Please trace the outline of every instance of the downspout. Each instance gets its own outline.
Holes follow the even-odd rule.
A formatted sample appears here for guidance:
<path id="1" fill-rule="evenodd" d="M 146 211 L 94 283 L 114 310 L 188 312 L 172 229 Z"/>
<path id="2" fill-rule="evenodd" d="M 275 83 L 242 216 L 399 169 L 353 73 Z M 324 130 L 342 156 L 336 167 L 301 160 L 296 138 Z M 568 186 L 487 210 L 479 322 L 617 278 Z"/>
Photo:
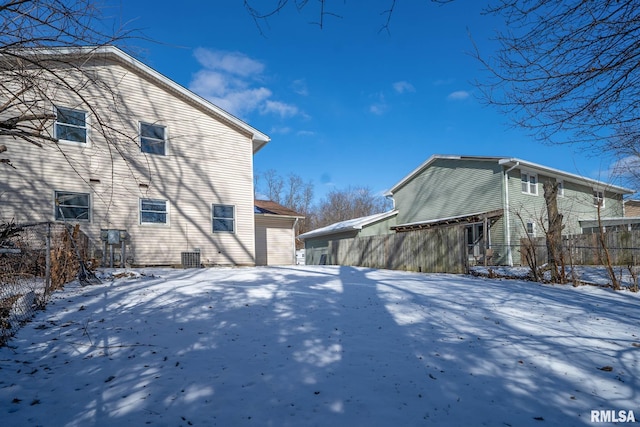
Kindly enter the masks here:
<path id="1" fill-rule="evenodd" d="M 297 263 L 296 250 L 296 227 L 298 223 L 299 219 L 299 218 L 296 217 L 294 221 L 293 228 L 293 234 L 292 232 L 293 238 L 293 265 L 296 265 Z"/>
<path id="2" fill-rule="evenodd" d="M 507 251 L 507 256 L 508 266 L 513 266 L 513 259 L 511 243 L 510 220 L 509 192 L 508 179 L 508 175 L 512 170 L 516 168 L 521 164 L 518 160 L 514 165 L 507 170 L 503 172 L 504 176 L 504 208 L 506 223 L 505 235 L 506 239 Z"/>

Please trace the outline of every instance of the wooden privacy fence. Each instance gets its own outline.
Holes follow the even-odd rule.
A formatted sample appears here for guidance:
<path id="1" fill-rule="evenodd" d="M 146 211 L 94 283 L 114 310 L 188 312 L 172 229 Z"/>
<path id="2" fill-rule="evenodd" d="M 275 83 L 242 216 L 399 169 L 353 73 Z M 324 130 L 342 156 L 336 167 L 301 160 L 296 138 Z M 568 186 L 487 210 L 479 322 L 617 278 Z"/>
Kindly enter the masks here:
<path id="1" fill-rule="evenodd" d="M 380 236 L 370 236 L 336 240 L 329 241 L 326 264 L 330 264 L 399 270 L 440 273 L 466 273 L 468 268 L 467 261 L 464 227 L 452 226 L 423 230 L 419 230 Z"/>
<path id="2" fill-rule="evenodd" d="M 566 236 L 562 238 L 564 260 L 567 265 L 599 265 L 606 264 L 606 257 L 600 241 L 600 234 L 579 234 Z M 604 234 L 605 244 L 608 249 L 612 265 L 640 265 L 640 229 L 631 231 L 609 231 Z M 532 239 L 536 249 L 536 257 L 539 263 L 544 263 L 547 259 L 546 241 L 543 236 Z M 522 248 L 527 244 L 527 239 L 522 239 Z"/>

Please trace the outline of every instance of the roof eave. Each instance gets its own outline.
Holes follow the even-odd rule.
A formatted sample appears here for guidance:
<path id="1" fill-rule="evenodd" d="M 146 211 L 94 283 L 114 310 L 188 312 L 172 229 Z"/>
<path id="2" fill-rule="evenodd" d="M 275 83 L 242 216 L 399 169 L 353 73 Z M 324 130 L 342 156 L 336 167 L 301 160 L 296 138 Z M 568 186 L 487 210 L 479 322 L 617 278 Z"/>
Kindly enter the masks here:
<path id="1" fill-rule="evenodd" d="M 201 107 L 240 129 L 251 135 L 253 154 L 257 153 L 261 149 L 270 141 L 270 137 L 249 125 L 245 122 L 193 92 L 180 85 L 169 78 L 113 45 L 104 45 L 102 46 L 91 46 L 39 48 L 24 50 L 21 52 L 25 54 L 32 51 L 34 55 L 62 56 L 85 55 L 101 55 L 127 65 L 149 77 L 160 84 L 185 97 Z"/>

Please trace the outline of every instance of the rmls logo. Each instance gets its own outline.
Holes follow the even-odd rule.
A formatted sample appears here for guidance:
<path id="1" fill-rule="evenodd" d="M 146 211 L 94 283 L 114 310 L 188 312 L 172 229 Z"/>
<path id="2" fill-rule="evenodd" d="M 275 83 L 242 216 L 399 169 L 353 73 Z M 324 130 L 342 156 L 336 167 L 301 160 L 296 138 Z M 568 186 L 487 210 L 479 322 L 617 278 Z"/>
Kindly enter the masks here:
<path id="1" fill-rule="evenodd" d="M 636 422 L 633 410 L 626 411 L 624 410 L 591 410 L 591 422 L 596 423 L 600 422 L 604 423 L 619 422 Z"/>

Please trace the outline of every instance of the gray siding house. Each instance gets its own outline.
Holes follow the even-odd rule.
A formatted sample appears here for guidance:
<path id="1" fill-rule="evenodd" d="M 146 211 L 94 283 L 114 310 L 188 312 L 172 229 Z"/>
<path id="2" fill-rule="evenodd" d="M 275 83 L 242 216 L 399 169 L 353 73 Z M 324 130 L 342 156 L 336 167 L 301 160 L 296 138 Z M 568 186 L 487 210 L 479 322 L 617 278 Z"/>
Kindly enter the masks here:
<path id="1" fill-rule="evenodd" d="M 548 182 L 559 183 L 558 209 L 563 214 L 564 234 L 576 234 L 582 231 L 580 221 L 597 219 L 599 206 L 602 217 L 623 217 L 623 194 L 633 194 L 632 190 L 515 158 L 505 157 L 444 155 L 433 155 L 391 188 L 386 195 L 394 200 L 395 224 L 389 225 L 389 230 L 398 233 L 435 227 L 464 226 L 465 230 L 468 255 L 471 262 L 488 259 L 492 264 L 509 265 L 520 264 L 520 239 L 529 235 L 533 237 L 544 235 L 543 231 L 546 226 L 546 206 L 543 194 L 543 183 Z M 318 238 L 310 232 L 303 236 L 307 248 L 318 244 Z"/>
<path id="2" fill-rule="evenodd" d="M 372 236 L 396 233 L 390 229 L 396 224 L 396 217 L 398 213 L 395 209 L 387 212 L 340 222 L 305 233 L 297 237 L 305 242 L 305 256 L 307 265 L 314 265 L 325 264 L 328 253 L 329 242 L 333 240 L 350 239 L 356 237 Z"/>

